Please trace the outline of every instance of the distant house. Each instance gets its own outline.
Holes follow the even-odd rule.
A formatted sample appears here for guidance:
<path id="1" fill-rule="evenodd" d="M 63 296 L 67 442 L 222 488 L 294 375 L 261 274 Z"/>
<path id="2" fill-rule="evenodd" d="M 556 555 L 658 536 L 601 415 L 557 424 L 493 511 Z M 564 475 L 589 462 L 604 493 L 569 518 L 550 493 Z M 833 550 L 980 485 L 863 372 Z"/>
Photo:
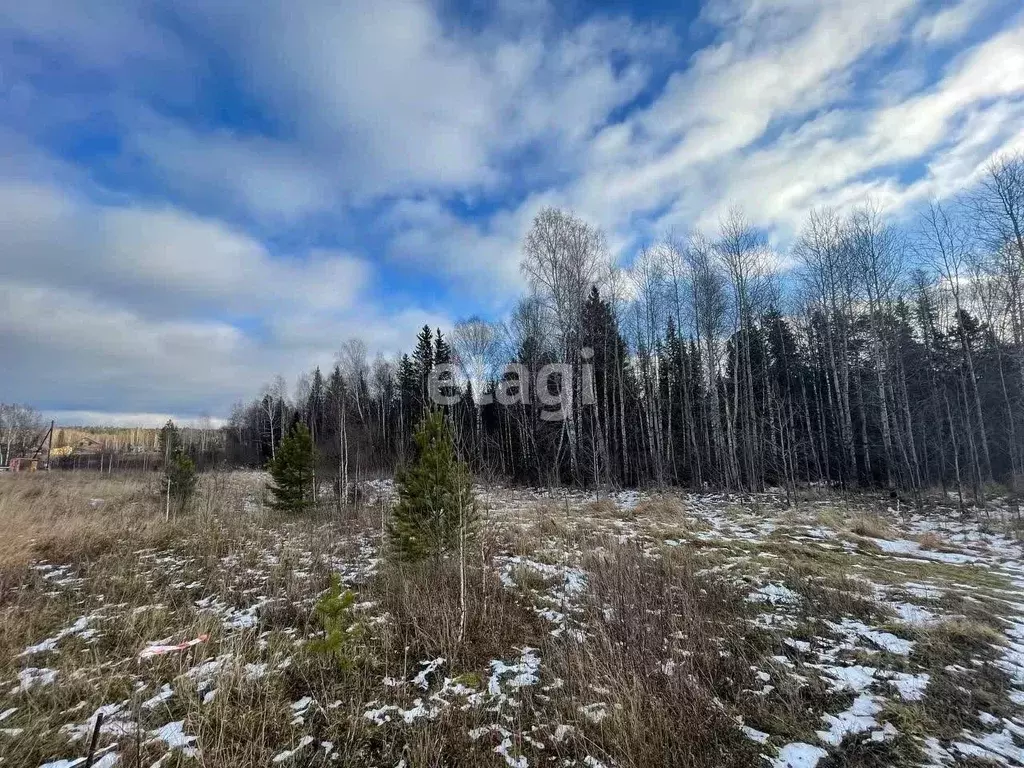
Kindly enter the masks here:
<path id="1" fill-rule="evenodd" d="M 18 457 L 10 460 L 9 467 L 11 472 L 32 472 L 37 471 L 39 460 L 36 458 L 22 457 Z"/>
<path id="2" fill-rule="evenodd" d="M 90 453 L 101 452 L 103 448 L 102 443 L 91 438 L 83 436 L 74 443 L 73 448 L 73 453 Z"/>

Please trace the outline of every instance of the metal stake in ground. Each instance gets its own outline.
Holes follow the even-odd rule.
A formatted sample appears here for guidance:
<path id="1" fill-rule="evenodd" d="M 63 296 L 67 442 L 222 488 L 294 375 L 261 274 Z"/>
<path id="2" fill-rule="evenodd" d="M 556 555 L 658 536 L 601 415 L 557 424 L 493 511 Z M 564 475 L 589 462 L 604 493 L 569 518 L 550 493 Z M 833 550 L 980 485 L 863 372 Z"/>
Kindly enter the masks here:
<path id="1" fill-rule="evenodd" d="M 97 716 L 85 764 L 85 768 L 90 768 L 93 764 L 95 754 L 101 730 L 102 723 L 104 718 L 103 712 L 99 712 Z"/>

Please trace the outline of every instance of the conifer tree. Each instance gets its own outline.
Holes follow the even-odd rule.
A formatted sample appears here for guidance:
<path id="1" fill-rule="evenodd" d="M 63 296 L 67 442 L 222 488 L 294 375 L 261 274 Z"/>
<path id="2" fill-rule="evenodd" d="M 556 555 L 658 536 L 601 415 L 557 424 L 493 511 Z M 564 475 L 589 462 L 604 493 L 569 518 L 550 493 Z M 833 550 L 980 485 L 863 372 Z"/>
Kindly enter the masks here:
<path id="1" fill-rule="evenodd" d="M 193 461 L 180 444 L 174 447 L 165 471 L 165 490 L 174 501 L 179 511 L 183 509 L 194 494 L 197 478 L 196 468 Z"/>
<path id="2" fill-rule="evenodd" d="M 421 423 L 415 436 L 417 455 L 411 466 L 396 474 L 398 502 L 394 510 L 390 532 L 394 553 L 402 560 L 413 561 L 445 553 L 457 547 L 461 537 L 472 536 L 476 519 L 476 503 L 473 495 L 470 475 L 466 464 L 458 459 L 449 428 L 442 414 L 436 410 L 430 412 Z"/>
<path id="3" fill-rule="evenodd" d="M 434 375 L 438 377 L 438 390 L 441 397 L 449 398 L 458 394 L 453 375 L 448 371 L 440 374 L 437 370 L 439 366 L 446 366 L 452 364 L 453 358 L 451 347 L 438 327 L 435 337 L 435 348 L 433 365 Z"/>
<path id="4" fill-rule="evenodd" d="M 291 512 L 302 512 L 308 509 L 313 503 L 314 462 L 315 458 L 313 443 L 309 430 L 303 422 L 295 423 L 290 432 L 282 441 L 274 457 L 267 467 L 274 481 L 269 487 L 274 499 L 270 502 L 273 508 Z"/>
<path id="5" fill-rule="evenodd" d="M 441 332 L 440 328 L 437 328 L 435 338 L 434 365 L 439 365 L 450 364 L 452 361 L 452 354 L 450 345 Z"/>
<path id="6" fill-rule="evenodd" d="M 158 449 L 164 456 L 165 465 L 169 465 L 172 456 L 176 448 L 181 442 L 179 430 L 172 420 L 168 420 L 165 425 L 161 428 L 158 437 Z"/>
<path id="7" fill-rule="evenodd" d="M 424 325 L 417 336 L 417 343 L 412 358 L 417 378 L 417 398 L 421 405 L 426 409 L 428 380 L 434 363 L 434 356 L 433 333 L 429 325 Z"/>

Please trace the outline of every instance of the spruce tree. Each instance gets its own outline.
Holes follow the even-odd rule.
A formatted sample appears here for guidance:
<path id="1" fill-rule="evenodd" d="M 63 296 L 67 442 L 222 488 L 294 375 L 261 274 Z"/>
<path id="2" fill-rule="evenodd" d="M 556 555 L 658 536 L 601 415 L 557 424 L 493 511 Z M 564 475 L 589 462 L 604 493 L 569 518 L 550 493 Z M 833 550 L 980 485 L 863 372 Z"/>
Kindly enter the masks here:
<path id="1" fill-rule="evenodd" d="M 313 504 L 314 461 L 315 457 L 313 442 L 309 431 L 304 423 L 295 423 L 288 435 L 282 440 L 275 457 L 267 466 L 274 482 L 269 487 L 273 497 L 270 505 L 276 509 L 291 512 L 303 512 Z"/>
<path id="2" fill-rule="evenodd" d="M 443 336 L 439 327 L 436 331 L 435 340 L 434 370 L 443 365 L 450 365 L 454 359 L 450 345 Z M 457 387 L 452 373 L 449 371 L 442 374 L 436 374 L 438 378 L 438 390 L 441 397 L 449 398 L 458 395 Z"/>
<path id="3" fill-rule="evenodd" d="M 160 430 L 158 437 L 158 449 L 164 456 L 165 465 L 168 465 L 176 447 L 180 445 L 181 441 L 180 435 L 178 429 L 171 419 Z"/>
<path id="4" fill-rule="evenodd" d="M 193 495 L 197 482 L 197 475 L 194 462 L 180 445 L 176 445 L 167 464 L 165 472 L 165 490 L 174 501 L 179 511 L 183 510 Z"/>
<path id="5" fill-rule="evenodd" d="M 417 336 L 417 343 L 412 358 L 417 378 L 417 398 L 426 408 L 428 379 L 434 363 L 434 357 L 433 334 L 431 328 L 425 324 Z"/>
<path id="6" fill-rule="evenodd" d="M 458 547 L 460 537 L 473 535 L 476 519 L 476 504 L 472 489 L 471 477 L 466 464 L 458 459 L 449 428 L 442 414 L 436 410 L 429 412 L 419 426 L 414 438 L 417 450 L 416 461 L 396 474 L 397 505 L 394 510 L 390 533 L 394 553 L 400 560 L 413 561 L 445 553 Z"/>
<path id="7" fill-rule="evenodd" d="M 435 340 L 434 365 L 450 364 L 453 358 L 450 346 L 439 328 L 436 328 Z"/>

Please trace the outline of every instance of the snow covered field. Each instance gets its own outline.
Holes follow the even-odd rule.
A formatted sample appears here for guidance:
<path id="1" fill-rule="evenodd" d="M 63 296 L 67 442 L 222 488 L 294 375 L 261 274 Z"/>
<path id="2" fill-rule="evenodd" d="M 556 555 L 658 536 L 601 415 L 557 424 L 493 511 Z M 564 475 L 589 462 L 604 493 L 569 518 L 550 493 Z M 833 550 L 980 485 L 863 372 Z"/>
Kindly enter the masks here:
<path id="1" fill-rule="evenodd" d="M 787 508 L 783 496 L 620 492 L 608 497 L 559 490 L 479 489 L 484 521 L 467 563 L 467 625 L 461 629 L 459 569 L 454 561 L 401 570 L 389 564 L 380 536 L 391 485 L 368 483 L 366 505 L 342 516 L 293 521 L 263 512 L 258 474 L 230 476 L 187 520 L 141 525 L 131 517 L 156 513 L 136 487 L 126 499 L 83 497 L 86 509 L 118 508 L 106 537 L 38 548 L 38 557 L 0 569 L 0 765 L 57 768 L 83 765 L 98 714 L 103 717 L 95 766 L 590 766 L 945 766 L 1024 765 L 1024 567 L 1015 509 L 995 503 L 962 521 L 952 506 L 931 506 L 922 517 L 868 499 L 808 497 Z M 315 609 L 333 573 L 356 594 L 342 621 L 346 642 L 331 651 L 323 650 L 324 618 Z"/>

